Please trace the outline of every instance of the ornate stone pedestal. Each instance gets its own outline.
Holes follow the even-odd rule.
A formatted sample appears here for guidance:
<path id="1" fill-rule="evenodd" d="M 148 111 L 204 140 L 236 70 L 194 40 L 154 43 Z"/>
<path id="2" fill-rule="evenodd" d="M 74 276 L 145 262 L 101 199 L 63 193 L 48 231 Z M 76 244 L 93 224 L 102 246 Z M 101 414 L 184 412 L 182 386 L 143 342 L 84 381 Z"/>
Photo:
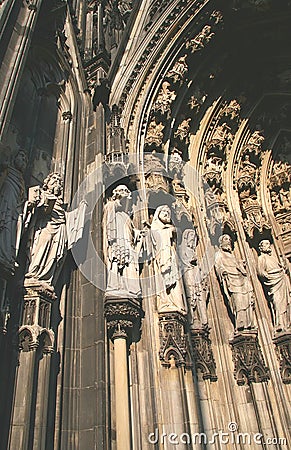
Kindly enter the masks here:
<path id="1" fill-rule="evenodd" d="M 238 385 L 248 384 L 252 382 L 261 382 L 268 381 L 269 377 L 269 369 L 266 367 L 258 340 L 258 334 L 257 330 L 252 330 L 248 331 L 243 331 L 239 333 L 235 333 L 234 337 L 230 341 L 233 353 L 234 371 L 234 375 Z"/>
<path id="2" fill-rule="evenodd" d="M 217 381 L 216 370 L 216 366 L 211 346 L 211 341 L 209 337 L 209 328 L 201 329 L 203 328 L 197 329 L 191 328 L 192 358 L 195 363 L 196 370 L 201 372 L 204 380 L 209 379 L 212 381 Z"/>
<path id="3" fill-rule="evenodd" d="M 280 370 L 281 376 L 283 383 L 287 384 L 291 384 L 291 331 L 287 332 L 277 333 L 273 339 L 273 341 L 276 347 L 276 351 L 280 365 Z"/>
<path id="4" fill-rule="evenodd" d="M 48 285 L 41 284 L 40 282 L 30 282 L 25 285 L 24 302 L 22 320 L 21 326 L 19 330 L 19 349 L 25 351 L 29 351 L 38 347 L 41 335 L 44 336 L 43 352 L 50 352 L 53 350 L 54 340 L 54 333 L 50 328 L 52 303 L 57 299 L 53 288 Z"/>
<path id="5" fill-rule="evenodd" d="M 164 367 L 171 367 L 173 364 L 177 367 L 183 366 L 186 368 L 191 368 L 191 363 L 189 355 L 189 349 L 188 336 L 186 332 L 186 328 L 187 320 L 185 316 L 177 312 L 171 312 L 167 313 L 159 313 L 160 347 L 159 355 L 161 362 Z"/>

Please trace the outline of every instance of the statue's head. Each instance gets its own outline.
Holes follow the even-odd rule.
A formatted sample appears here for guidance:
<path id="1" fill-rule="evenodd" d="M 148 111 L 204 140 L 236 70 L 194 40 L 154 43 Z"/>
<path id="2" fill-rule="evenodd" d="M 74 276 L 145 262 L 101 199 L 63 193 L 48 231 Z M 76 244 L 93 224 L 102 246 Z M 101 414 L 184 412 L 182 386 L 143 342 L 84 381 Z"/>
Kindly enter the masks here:
<path id="1" fill-rule="evenodd" d="M 127 198 L 131 198 L 131 192 L 126 185 L 118 185 L 113 191 L 112 199 L 114 200 L 118 199 Z"/>
<path id="2" fill-rule="evenodd" d="M 63 182 L 62 178 L 60 174 L 56 172 L 53 172 L 48 175 L 45 179 L 43 183 L 43 190 L 58 197 L 61 196 L 63 189 Z"/>
<path id="3" fill-rule="evenodd" d="M 161 207 L 160 208 L 158 213 L 158 217 L 160 221 L 164 224 L 168 224 L 171 223 L 171 211 L 169 207 L 170 206 L 165 205 Z"/>
<path id="4" fill-rule="evenodd" d="M 271 244 L 269 240 L 264 240 L 260 241 L 259 245 L 259 249 L 261 253 L 265 253 L 270 254 L 272 251 Z"/>
<path id="5" fill-rule="evenodd" d="M 15 157 L 14 158 L 14 167 L 18 170 L 23 173 L 25 171 L 27 164 L 28 160 L 27 155 L 24 150 L 19 150 Z"/>
<path id="6" fill-rule="evenodd" d="M 232 250 L 233 242 L 231 236 L 227 234 L 223 234 L 219 239 L 220 248 L 225 251 L 231 252 Z"/>

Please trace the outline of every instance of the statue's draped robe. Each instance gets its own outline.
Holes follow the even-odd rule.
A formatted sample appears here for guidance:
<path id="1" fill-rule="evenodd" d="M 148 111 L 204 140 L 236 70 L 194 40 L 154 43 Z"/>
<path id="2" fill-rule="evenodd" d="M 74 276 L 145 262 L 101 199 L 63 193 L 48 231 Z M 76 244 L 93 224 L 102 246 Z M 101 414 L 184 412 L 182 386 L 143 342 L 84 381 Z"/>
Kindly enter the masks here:
<path id="1" fill-rule="evenodd" d="M 253 290 L 244 268 L 241 262 L 237 261 L 236 257 L 230 252 L 219 250 L 215 263 L 215 268 L 220 280 L 231 310 L 236 319 L 236 329 L 240 330 L 253 328 Z"/>
<path id="2" fill-rule="evenodd" d="M 185 289 L 187 300 L 188 298 L 188 303 L 191 307 L 192 311 L 193 326 L 199 326 L 206 327 L 208 323 L 207 316 L 206 296 L 204 291 L 205 287 L 205 283 L 202 279 L 201 271 L 197 263 L 197 257 L 195 249 L 196 245 L 196 241 L 194 247 L 189 246 L 187 239 L 188 239 L 189 230 L 185 230 L 183 234 L 181 244 L 179 248 L 179 254 Z M 191 234 L 194 231 L 190 230 Z"/>
<path id="3" fill-rule="evenodd" d="M 104 257 L 107 268 L 107 277 L 106 296 L 114 296 L 129 298 L 135 298 L 140 297 L 141 293 L 140 287 L 139 276 L 138 253 L 135 247 L 137 234 L 133 226 L 132 220 L 129 216 L 120 206 L 119 200 L 111 200 L 104 207 L 103 225 L 104 235 L 104 242 L 103 247 Z"/>
<path id="4" fill-rule="evenodd" d="M 186 315 L 187 309 L 182 282 L 182 276 L 179 270 L 178 258 L 176 248 L 175 236 L 176 232 L 175 227 L 171 224 L 165 224 L 159 220 L 159 214 L 162 208 L 162 207 L 158 207 L 156 211 L 151 226 L 151 233 L 154 253 L 155 286 L 157 297 L 157 306 L 158 312 L 179 312 Z"/>
<path id="5" fill-rule="evenodd" d="M 258 259 L 258 273 L 266 287 L 267 287 L 274 311 L 275 326 L 277 331 L 288 328 L 290 325 L 290 285 L 289 280 L 282 266 L 278 262 L 277 258 L 271 255 L 262 252 Z"/>

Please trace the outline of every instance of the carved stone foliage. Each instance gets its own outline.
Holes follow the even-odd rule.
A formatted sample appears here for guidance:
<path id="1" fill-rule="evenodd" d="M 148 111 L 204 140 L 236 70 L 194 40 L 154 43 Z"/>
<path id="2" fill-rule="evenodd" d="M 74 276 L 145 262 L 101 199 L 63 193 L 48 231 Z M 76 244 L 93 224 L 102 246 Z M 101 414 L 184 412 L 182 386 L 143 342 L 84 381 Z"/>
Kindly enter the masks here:
<path id="1" fill-rule="evenodd" d="M 113 340 L 122 337 L 127 339 L 129 344 L 134 340 L 139 339 L 140 335 L 141 318 L 143 317 L 143 312 L 140 299 L 118 297 L 114 298 L 106 297 L 104 308 L 104 312 L 107 324 L 107 329 L 109 337 Z"/>
<path id="2" fill-rule="evenodd" d="M 191 331 L 192 356 L 197 372 L 201 372 L 203 380 L 206 380 L 217 381 L 216 366 L 211 345 L 211 341 L 209 337 L 209 330 L 197 330 L 195 331 Z"/>
<path id="3" fill-rule="evenodd" d="M 287 333 L 281 333 L 274 338 L 273 341 L 275 345 L 276 351 L 280 366 L 280 370 L 281 376 L 283 383 L 287 384 L 291 384 L 291 333 L 289 332 Z"/>
<path id="4" fill-rule="evenodd" d="M 174 312 L 172 313 L 167 313 L 159 314 L 159 324 L 160 346 L 159 356 L 163 366 L 168 368 L 177 367 L 181 367 L 190 368 L 191 366 L 189 355 L 189 349 L 188 336 L 185 330 L 186 328 L 186 317 L 180 314 Z"/>
<path id="5" fill-rule="evenodd" d="M 280 143 L 280 153 L 275 157 L 269 178 L 270 195 L 273 212 L 276 218 L 277 223 L 279 223 L 283 232 L 291 230 L 291 168 L 290 153 L 291 143 L 286 135 Z"/>
<path id="6" fill-rule="evenodd" d="M 269 374 L 269 370 L 266 366 L 264 360 L 258 340 L 257 331 L 253 330 L 254 331 L 245 331 L 234 335 L 233 339 L 229 341 L 232 347 L 234 367 L 234 375 L 238 385 L 243 385 L 253 383 L 268 381 L 270 377 Z"/>
<path id="7" fill-rule="evenodd" d="M 250 136 L 247 142 L 243 148 L 236 181 L 244 223 L 244 228 L 247 234 L 251 238 L 253 238 L 255 231 L 261 233 L 265 230 L 271 228 L 262 210 L 258 194 L 258 189 L 260 178 L 260 171 L 262 155 L 262 144 L 265 138 L 260 131 L 255 130 Z"/>

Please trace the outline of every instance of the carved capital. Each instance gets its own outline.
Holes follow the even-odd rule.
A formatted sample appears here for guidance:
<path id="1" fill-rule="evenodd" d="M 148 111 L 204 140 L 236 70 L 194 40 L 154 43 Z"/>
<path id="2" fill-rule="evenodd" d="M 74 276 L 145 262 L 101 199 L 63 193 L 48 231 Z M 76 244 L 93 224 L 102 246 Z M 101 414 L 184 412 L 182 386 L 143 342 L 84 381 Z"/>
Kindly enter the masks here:
<path id="1" fill-rule="evenodd" d="M 66 111 L 62 113 L 62 117 L 64 121 L 71 121 L 73 116 L 71 112 L 72 111 Z"/>
<path id="2" fill-rule="evenodd" d="M 135 339 L 139 339 L 140 331 L 141 319 L 143 316 L 143 311 L 141 305 L 141 299 L 117 298 L 112 298 L 106 297 L 105 300 L 104 312 L 107 324 L 108 337 L 113 340 L 117 338 L 125 338 L 130 342 Z"/>
<path id="3" fill-rule="evenodd" d="M 244 385 L 253 382 L 264 382 L 269 380 L 269 369 L 266 367 L 258 339 L 258 335 L 257 330 L 236 333 L 230 341 L 233 353 L 234 371 L 234 375 L 238 385 Z"/>
<path id="4" fill-rule="evenodd" d="M 160 347 L 159 355 L 162 365 L 167 368 L 179 367 L 182 366 L 188 368 L 192 367 L 191 366 L 189 355 L 189 346 L 188 337 L 186 333 L 186 317 L 176 312 L 172 313 L 159 313 Z"/>
<path id="5" fill-rule="evenodd" d="M 281 333 L 276 335 L 273 340 L 274 344 L 275 344 L 277 356 L 279 361 L 281 377 L 284 384 L 291 384 L 291 332 Z"/>

